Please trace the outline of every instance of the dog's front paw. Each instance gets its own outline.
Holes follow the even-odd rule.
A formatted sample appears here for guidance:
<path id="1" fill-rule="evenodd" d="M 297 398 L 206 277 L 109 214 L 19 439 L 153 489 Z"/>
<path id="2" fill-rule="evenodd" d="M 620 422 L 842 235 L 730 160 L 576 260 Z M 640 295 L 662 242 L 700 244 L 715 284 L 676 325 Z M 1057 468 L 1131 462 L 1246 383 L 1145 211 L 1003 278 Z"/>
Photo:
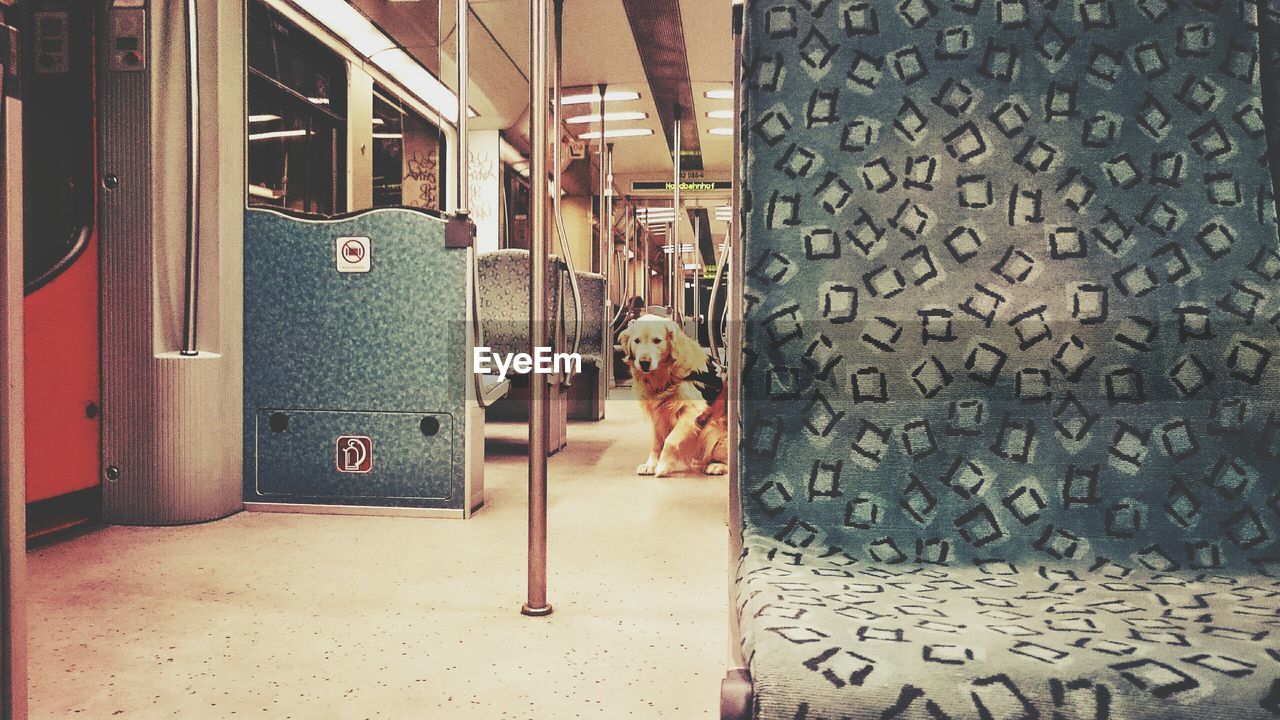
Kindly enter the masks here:
<path id="1" fill-rule="evenodd" d="M 654 475 L 659 478 L 666 478 L 673 475 L 675 468 L 673 464 L 660 463 L 655 467 Z"/>
<path id="2" fill-rule="evenodd" d="M 642 476 L 651 476 L 656 474 L 656 464 L 653 462 L 645 462 L 638 466 L 636 470 L 636 474 Z"/>
<path id="3" fill-rule="evenodd" d="M 712 462 L 707 465 L 704 471 L 705 475 L 712 476 L 722 476 L 727 474 L 728 469 L 726 464 L 718 462 Z"/>

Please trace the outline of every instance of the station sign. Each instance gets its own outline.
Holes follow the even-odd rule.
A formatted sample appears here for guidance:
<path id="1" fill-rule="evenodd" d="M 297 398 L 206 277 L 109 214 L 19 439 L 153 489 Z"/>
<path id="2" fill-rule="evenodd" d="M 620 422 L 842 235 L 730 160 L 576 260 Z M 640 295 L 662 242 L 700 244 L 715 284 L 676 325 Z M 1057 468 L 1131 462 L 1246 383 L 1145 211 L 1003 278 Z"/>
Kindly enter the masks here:
<path id="1" fill-rule="evenodd" d="M 681 180 L 680 187 L 681 192 L 716 191 L 731 191 L 733 187 L 732 181 L 704 180 Z M 675 183 L 673 179 L 663 181 L 632 181 L 631 186 L 632 192 L 671 192 L 675 190 Z"/>

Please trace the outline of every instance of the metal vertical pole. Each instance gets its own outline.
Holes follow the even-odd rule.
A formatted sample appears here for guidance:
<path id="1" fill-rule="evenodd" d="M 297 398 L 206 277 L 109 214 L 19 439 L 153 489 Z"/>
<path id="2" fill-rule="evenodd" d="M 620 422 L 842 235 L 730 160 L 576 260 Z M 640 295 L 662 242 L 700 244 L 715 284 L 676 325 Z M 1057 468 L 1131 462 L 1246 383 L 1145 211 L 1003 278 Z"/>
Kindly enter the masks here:
<path id="1" fill-rule="evenodd" d="M 676 220 L 672 219 L 667 225 L 667 242 L 671 244 L 671 251 L 667 255 L 667 309 L 671 315 L 671 319 L 680 322 L 680 317 L 677 313 L 676 290 L 676 267 L 680 262 L 680 247 L 678 239 L 673 242 L 672 238 L 676 233 Z"/>
<path id="2" fill-rule="evenodd" d="M 0 163 L 0 304 L 4 309 L 0 314 L 0 544 L 0 678 L 0 719 L 21 720 L 27 717 L 27 632 L 25 596 L 26 564 L 23 349 L 24 268 L 22 115 L 19 86 L 19 36 L 16 29 L 5 24 L 4 14 L 0 11 L 0 150 L 4 151 Z"/>
<path id="3" fill-rule="evenodd" d="M 469 46 L 468 42 L 469 8 L 469 0 L 457 0 L 456 42 L 457 62 L 457 85 L 458 107 L 456 152 L 457 194 L 455 201 L 456 216 L 466 219 L 469 215 L 469 113 Z"/>
<path id="4" fill-rule="evenodd" d="M 599 268 L 600 273 L 606 277 L 606 299 L 608 295 L 608 282 L 610 271 L 610 244 L 607 237 L 611 230 L 606 224 L 606 189 L 608 180 L 606 139 L 607 135 L 607 128 L 605 116 L 606 110 L 606 103 L 607 83 L 600 83 L 598 87 L 600 98 L 599 102 L 600 124 L 599 155 L 599 200 L 597 244 L 600 259 Z"/>
<path id="5" fill-rule="evenodd" d="M 672 231 L 669 236 L 672 246 L 672 285 L 673 289 L 672 300 L 672 319 L 679 323 L 681 318 L 680 306 L 683 288 L 679 284 L 679 275 L 682 259 L 682 249 L 680 241 L 681 189 L 681 155 L 682 141 L 681 130 L 682 110 L 677 104 L 674 112 L 673 159 L 674 178 L 673 191 L 673 208 L 675 215 L 672 225 Z"/>
<path id="6" fill-rule="evenodd" d="M 614 221 L 613 204 L 612 143 L 605 143 L 605 149 L 603 158 L 604 164 L 602 170 L 604 175 L 603 192 L 602 196 L 605 209 L 603 216 L 605 223 L 605 246 L 612 265 L 615 254 L 614 234 L 613 229 Z M 609 309 L 610 295 L 606 292 L 606 314 Z M 606 273 L 606 291 L 609 284 L 608 280 L 611 276 L 612 268 L 610 268 L 610 273 Z M 615 289 L 620 294 L 622 283 L 620 287 Z M 621 266 L 625 269 L 625 257 Z"/>
<path id="7" fill-rule="evenodd" d="M 187 166 L 188 202 L 186 217 L 186 255 L 184 279 L 185 284 L 183 326 L 184 331 L 181 355 L 188 356 L 198 355 L 197 329 L 198 324 L 199 232 L 200 175 L 199 171 L 200 121 L 199 90 L 197 0 L 187 0 L 185 4 L 187 32 L 187 129 L 188 149 Z"/>
<path id="8" fill-rule="evenodd" d="M 642 280 L 639 294 L 647 307 L 650 303 L 651 294 L 650 289 L 651 280 L 650 255 L 650 240 L 646 230 L 640 227 L 637 221 L 636 233 L 638 250 L 642 257 Z"/>
<path id="9" fill-rule="evenodd" d="M 734 54 L 733 83 L 734 93 L 733 168 L 731 202 L 733 216 L 726 238 L 728 281 L 728 346 L 726 352 L 726 363 L 728 367 L 727 400 L 728 467 L 729 489 L 729 565 L 731 574 L 735 574 L 743 545 L 743 524 L 740 489 L 741 475 L 740 449 L 741 445 L 742 387 L 744 293 L 743 251 L 743 217 L 741 209 L 741 184 L 743 180 L 743 140 L 741 131 L 745 104 L 742 95 L 742 64 L 745 21 L 745 1 L 735 0 L 733 8 Z M 741 647 L 737 613 L 730 612 L 730 653 L 735 664 L 743 668 L 747 664 Z M 735 583 L 729 583 L 729 607 L 736 608 Z"/>
<path id="10" fill-rule="evenodd" d="M 546 299 L 548 174 L 547 161 L 548 133 L 547 115 L 549 99 L 547 73 L 547 0 L 531 0 L 531 101 L 530 105 L 531 139 L 531 192 L 530 313 L 531 345 L 536 349 L 547 345 Z M 521 609 L 526 616 L 547 616 L 553 611 L 547 600 L 547 469 L 549 410 L 548 384 L 540 378 L 531 381 L 531 397 L 529 433 L 529 475 L 527 600 Z"/>
<path id="11" fill-rule="evenodd" d="M 696 338 L 697 325 L 701 311 L 701 301 L 700 296 L 702 272 L 699 270 L 688 273 L 692 278 L 693 285 L 692 292 L 692 311 L 695 322 L 695 340 Z M 695 259 L 699 257 L 699 252 L 701 225 L 701 215 L 699 214 L 694 223 L 694 229 L 693 246 L 694 244 L 693 256 Z"/>

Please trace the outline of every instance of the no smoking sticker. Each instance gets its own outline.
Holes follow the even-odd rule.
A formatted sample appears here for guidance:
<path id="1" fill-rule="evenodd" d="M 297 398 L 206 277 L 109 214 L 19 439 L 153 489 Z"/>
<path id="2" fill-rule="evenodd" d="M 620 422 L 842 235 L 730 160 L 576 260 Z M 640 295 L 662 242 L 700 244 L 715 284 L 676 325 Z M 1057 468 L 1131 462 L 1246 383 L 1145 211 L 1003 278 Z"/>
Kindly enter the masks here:
<path id="1" fill-rule="evenodd" d="M 371 240 L 366 237 L 340 237 L 335 240 L 336 266 L 339 273 L 366 273 L 371 271 Z"/>

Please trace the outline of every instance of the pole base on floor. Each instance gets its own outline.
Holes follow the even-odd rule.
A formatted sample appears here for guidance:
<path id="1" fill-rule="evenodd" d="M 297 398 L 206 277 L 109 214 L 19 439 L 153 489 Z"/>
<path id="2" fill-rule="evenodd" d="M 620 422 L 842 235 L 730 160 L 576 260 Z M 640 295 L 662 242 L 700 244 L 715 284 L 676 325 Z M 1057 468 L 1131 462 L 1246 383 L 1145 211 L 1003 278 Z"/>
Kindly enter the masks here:
<path id="1" fill-rule="evenodd" d="M 523 615 L 531 617 L 542 617 L 550 615 L 553 611 L 553 607 L 549 604 L 542 607 L 532 607 L 526 603 L 522 605 L 521 612 Z"/>

